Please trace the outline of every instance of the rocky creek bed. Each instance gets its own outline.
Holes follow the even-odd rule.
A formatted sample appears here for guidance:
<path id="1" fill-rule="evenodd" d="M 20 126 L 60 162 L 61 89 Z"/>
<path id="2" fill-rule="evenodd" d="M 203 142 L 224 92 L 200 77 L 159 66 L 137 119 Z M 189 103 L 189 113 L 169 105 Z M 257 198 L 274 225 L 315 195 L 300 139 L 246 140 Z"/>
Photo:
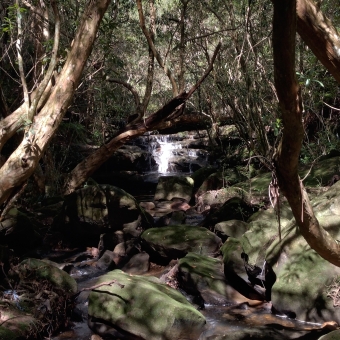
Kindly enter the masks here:
<path id="1" fill-rule="evenodd" d="M 140 202 L 122 189 L 109 185 L 88 185 L 61 201 L 50 202 L 33 213 L 13 209 L 1 224 L 1 281 L 2 291 L 0 303 L 0 339 L 11 339 L 49 337 L 54 340 L 99 338 L 126 339 L 194 339 L 317 339 L 327 333 L 337 336 L 340 313 L 338 307 L 340 269 L 330 264 L 313 251 L 299 233 L 286 202 L 281 202 L 282 241 L 278 236 L 277 214 L 265 203 L 270 174 L 263 173 L 246 181 L 234 181 L 236 185 L 227 187 L 221 173 L 203 170 L 190 176 L 160 178 L 152 201 Z M 327 157 L 314 167 L 307 181 L 312 203 L 321 225 L 335 237 L 339 238 L 340 206 L 340 182 L 327 186 L 340 164 L 340 157 Z M 313 187 L 316 179 L 325 186 Z M 55 336 L 57 327 L 65 330 Z"/>

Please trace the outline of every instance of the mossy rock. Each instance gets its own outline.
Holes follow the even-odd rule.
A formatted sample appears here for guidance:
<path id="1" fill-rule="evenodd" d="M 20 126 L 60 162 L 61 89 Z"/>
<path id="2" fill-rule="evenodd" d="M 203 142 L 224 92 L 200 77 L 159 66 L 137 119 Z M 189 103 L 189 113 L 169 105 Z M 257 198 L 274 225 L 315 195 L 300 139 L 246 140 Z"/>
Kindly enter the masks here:
<path id="1" fill-rule="evenodd" d="M 335 330 L 325 335 L 321 336 L 318 340 L 340 340 L 340 330 Z"/>
<path id="2" fill-rule="evenodd" d="M 300 177 L 303 178 L 308 174 L 307 178 L 304 181 L 304 185 L 310 187 L 315 187 L 326 186 L 335 174 L 340 174 L 340 157 L 335 155 L 335 157 L 325 158 L 317 162 L 314 166 L 310 167 L 311 166 L 306 166 L 304 170 L 300 171 Z"/>
<path id="3" fill-rule="evenodd" d="M 114 336 L 119 338 L 122 334 L 139 337 L 139 339 L 152 340 L 166 339 L 171 340 L 185 339 L 192 340 L 197 340 L 204 328 L 205 324 L 205 317 L 195 309 L 185 298 L 182 294 L 166 285 L 161 284 L 159 280 L 153 277 L 133 276 L 126 274 L 119 270 L 115 270 L 106 274 L 99 279 L 97 284 L 108 282 L 109 283 L 115 280 L 123 287 L 116 284 L 104 285 L 91 292 L 89 296 L 89 305 L 88 309 L 89 319 L 89 325 L 97 334 Z"/>
<path id="4" fill-rule="evenodd" d="M 215 172 L 216 170 L 216 168 L 209 166 L 207 167 L 203 167 L 200 169 L 191 174 L 191 176 L 190 176 L 194 181 L 194 187 L 196 190 L 201 186 L 205 179 Z"/>
<path id="5" fill-rule="evenodd" d="M 163 176 L 159 178 L 154 198 L 154 200 L 167 200 L 169 201 L 175 198 L 179 198 L 183 199 L 188 202 L 190 202 L 192 196 L 194 184 L 194 180 L 190 177 L 176 176 Z"/>
<path id="6" fill-rule="evenodd" d="M 0 334 L 0 340 L 8 340 L 31 339 L 36 338 L 39 334 L 39 330 L 41 330 L 42 326 L 33 316 L 26 313 L 12 306 L 8 305 L 8 303 L 4 304 L 0 303 L 0 313 L 1 317 Z"/>
<path id="7" fill-rule="evenodd" d="M 217 223 L 214 227 L 214 232 L 224 241 L 229 237 L 239 238 L 240 237 L 249 229 L 248 223 L 247 223 L 243 221 L 237 220 L 233 219 L 235 220 L 224 221 Z"/>
<path id="8" fill-rule="evenodd" d="M 202 299 L 204 303 L 211 304 L 223 304 L 223 305 L 232 301 L 232 297 L 229 296 L 229 287 L 226 283 L 223 268 L 223 263 L 221 259 L 214 258 L 193 253 L 188 253 L 185 257 L 179 260 L 178 265 L 178 278 L 181 288 L 188 293 L 197 296 Z"/>
<path id="9" fill-rule="evenodd" d="M 271 172 L 263 172 L 247 180 L 242 182 L 236 183 L 233 187 L 241 188 L 242 189 L 250 196 L 252 201 L 260 202 L 261 200 L 266 199 L 267 199 L 268 195 L 268 187 L 271 181 L 272 177 L 272 176 Z"/>
<path id="10" fill-rule="evenodd" d="M 68 274 L 64 271 L 52 265 L 41 260 L 32 258 L 24 259 L 15 269 L 15 273 L 20 276 L 19 277 L 21 281 L 34 279 L 38 280 L 46 280 L 53 284 L 57 288 L 62 290 L 65 294 L 70 295 L 77 293 L 77 284 L 75 280 Z"/>
<path id="11" fill-rule="evenodd" d="M 243 175 L 235 168 L 227 168 L 223 171 L 218 171 L 211 174 L 204 180 L 200 186 L 197 191 L 196 196 L 200 196 L 205 192 L 211 190 L 218 190 L 222 188 L 226 188 L 237 183 L 245 181 L 247 178 Z"/>
<path id="12" fill-rule="evenodd" d="M 224 204 L 216 211 L 212 211 L 205 219 L 202 224 L 202 226 L 211 230 L 213 229 L 216 224 L 223 221 L 234 220 L 240 220 L 247 221 L 249 217 L 257 211 L 259 207 L 253 206 L 246 201 L 242 197 L 238 197 L 232 194 L 232 197 L 226 200 Z"/>
<path id="13" fill-rule="evenodd" d="M 144 228 L 152 226 L 150 217 L 140 207 L 134 197 L 118 187 L 107 185 L 90 185 L 77 191 L 66 197 L 64 205 L 64 231 L 69 237 L 71 241 L 77 241 L 80 245 L 93 246 L 98 246 L 99 238 L 100 234 L 107 232 L 121 230 L 130 237 L 138 237 Z"/>
<path id="14" fill-rule="evenodd" d="M 276 239 L 267 251 L 267 258 L 268 262 L 275 263 L 274 268 L 277 276 L 277 280 L 272 289 L 272 301 L 274 306 L 279 310 L 286 310 L 294 312 L 299 320 L 323 323 L 327 321 L 335 321 L 340 324 L 340 310 L 333 306 L 333 300 L 327 296 L 330 290 L 329 286 L 340 279 L 340 268 L 333 265 L 324 259 L 313 250 L 312 250 L 293 223 L 289 226 L 285 227 L 285 232 L 281 243 Z"/>
<path id="15" fill-rule="evenodd" d="M 158 228 L 152 228 L 145 231 L 141 236 L 143 243 L 149 251 L 158 257 L 169 260 L 184 257 L 189 251 L 203 255 L 213 255 L 219 252 L 219 248 L 222 243 L 220 238 L 205 228 L 188 225 L 173 225 L 168 227 Z"/>

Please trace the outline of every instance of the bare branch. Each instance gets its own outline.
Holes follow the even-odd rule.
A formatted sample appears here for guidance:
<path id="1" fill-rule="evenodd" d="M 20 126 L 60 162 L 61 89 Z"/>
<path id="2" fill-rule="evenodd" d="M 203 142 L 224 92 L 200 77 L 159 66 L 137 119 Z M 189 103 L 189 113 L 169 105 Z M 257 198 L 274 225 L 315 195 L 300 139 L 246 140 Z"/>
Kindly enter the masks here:
<path id="1" fill-rule="evenodd" d="M 59 44 L 60 34 L 60 18 L 58 9 L 56 5 L 56 0 L 51 0 L 51 3 L 53 10 L 55 18 L 55 26 L 54 43 L 51 55 L 51 60 L 47 71 L 43 80 L 39 86 L 35 97 L 33 100 L 28 112 L 28 121 L 32 121 L 35 114 L 37 110 L 38 104 L 53 74 L 55 67 L 57 63 L 57 56 Z"/>
<path id="2" fill-rule="evenodd" d="M 19 71 L 21 80 L 22 88 L 23 86 L 24 102 L 26 107 L 27 113 L 30 103 L 28 91 L 28 88 L 24 71 L 24 68 L 22 54 L 21 50 L 22 46 L 22 40 L 23 36 L 22 27 L 22 15 L 21 10 L 19 4 L 19 0 L 16 0 L 17 21 L 18 37 L 16 43 L 17 54 Z"/>
<path id="3" fill-rule="evenodd" d="M 139 15 L 140 25 L 141 28 L 147 40 L 148 44 L 152 51 L 157 61 L 168 77 L 171 83 L 174 97 L 178 95 L 178 88 L 176 82 L 170 69 L 168 66 L 166 66 L 162 58 L 156 48 L 148 30 L 147 29 L 145 23 L 145 19 L 142 6 L 141 0 L 136 0 Z"/>
<path id="4" fill-rule="evenodd" d="M 141 105 L 140 97 L 138 93 L 134 87 L 130 84 L 124 81 L 116 79 L 110 78 L 107 76 L 105 79 L 106 81 L 123 85 L 126 88 L 133 94 L 137 112 L 138 114 L 141 109 L 142 103 Z"/>

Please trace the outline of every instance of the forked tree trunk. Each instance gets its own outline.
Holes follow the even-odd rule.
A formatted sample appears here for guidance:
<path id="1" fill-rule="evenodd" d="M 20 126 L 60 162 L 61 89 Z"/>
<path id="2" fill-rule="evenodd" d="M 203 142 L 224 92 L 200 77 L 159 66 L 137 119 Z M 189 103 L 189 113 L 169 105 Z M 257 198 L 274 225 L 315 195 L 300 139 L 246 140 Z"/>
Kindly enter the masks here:
<path id="1" fill-rule="evenodd" d="M 282 114 L 283 126 L 283 134 L 281 142 L 278 148 L 275 160 L 276 172 L 280 188 L 282 192 L 286 197 L 290 205 L 296 221 L 301 233 L 311 247 L 328 261 L 340 267 L 340 247 L 337 241 L 330 236 L 319 224 L 315 216 L 307 194 L 301 181 L 298 174 L 298 164 L 303 136 L 302 111 L 302 102 L 300 92 L 300 88 L 295 76 L 295 53 L 296 11 L 296 0 L 274 0 L 273 39 L 274 65 L 274 72 L 275 84 L 279 100 L 279 107 Z"/>
<path id="2" fill-rule="evenodd" d="M 90 1 L 84 12 L 83 16 L 64 67 L 44 106 L 34 118 L 32 124 L 25 134 L 23 140 L 16 150 L 12 153 L 4 165 L 0 168 L 0 204 L 2 204 L 22 186 L 25 182 L 34 172 L 49 142 L 53 136 L 73 98 L 74 93 L 79 83 L 84 67 L 92 49 L 98 30 L 101 20 L 111 0 L 97 0 Z M 16 125 L 17 121 L 12 120 L 9 126 Z M 20 108 L 14 115 L 19 119 L 17 112 L 22 112 Z M 2 130 L 3 137 L 6 138 L 6 131 Z M 7 117 L 9 122 L 11 117 Z"/>

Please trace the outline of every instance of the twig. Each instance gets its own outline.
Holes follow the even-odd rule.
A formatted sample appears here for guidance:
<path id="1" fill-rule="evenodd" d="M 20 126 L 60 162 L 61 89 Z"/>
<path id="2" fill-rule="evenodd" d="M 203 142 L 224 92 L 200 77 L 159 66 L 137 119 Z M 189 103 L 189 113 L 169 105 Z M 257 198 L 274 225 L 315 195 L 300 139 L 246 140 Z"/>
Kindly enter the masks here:
<path id="1" fill-rule="evenodd" d="M 119 288 L 124 288 L 125 286 L 119 283 L 115 280 L 111 280 L 111 281 L 101 283 L 90 287 L 84 288 L 83 288 L 77 292 L 77 293 L 73 295 L 74 298 L 78 296 L 81 292 L 86 291 L 90 291 L 98 288 L 102 286 L 107 286 L 105 285 L 112 286 L 110 285 L 115 284 L 119 286 L 121 287 Z"/>

